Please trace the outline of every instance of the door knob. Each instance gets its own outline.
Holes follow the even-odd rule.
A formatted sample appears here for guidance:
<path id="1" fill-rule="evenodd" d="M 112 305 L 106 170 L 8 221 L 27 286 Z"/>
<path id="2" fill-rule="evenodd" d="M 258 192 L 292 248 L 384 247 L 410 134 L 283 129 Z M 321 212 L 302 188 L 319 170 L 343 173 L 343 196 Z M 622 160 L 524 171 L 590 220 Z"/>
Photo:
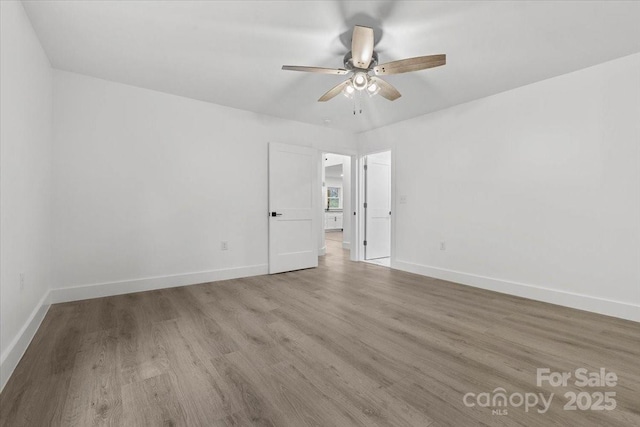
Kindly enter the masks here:
<path id="1" fill-rule="evenodd" d="M 282 213 L 278 213 L 274 211 L 275 212 L 271 212 L 270 216 L 274 217 L 278 216 L 282 216 Z"/>

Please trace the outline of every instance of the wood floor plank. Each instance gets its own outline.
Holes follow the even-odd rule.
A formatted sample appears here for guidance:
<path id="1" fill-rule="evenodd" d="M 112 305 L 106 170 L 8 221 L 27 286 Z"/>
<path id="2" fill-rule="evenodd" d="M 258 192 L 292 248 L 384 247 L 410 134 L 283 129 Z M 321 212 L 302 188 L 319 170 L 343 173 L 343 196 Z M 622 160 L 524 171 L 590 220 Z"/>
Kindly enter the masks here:
<path id="1" fill-rule="evenodd" d="M 141 381 L 168 372 L 168 358 L 165 349 L 159 339 L 157 331 L 154 327 L 153 317 L 149 317 L 150 307 L 145 306 L 145 297 L 141 294 L 130 294 L 122 297 L 116 302 L 118 323 L 118 354 L 120 366 L 118 372 L 120 377 L 120 381 L 123 385 L 128 383 Z"/>
<path id="2" fill-rule="evenodd" d="M 274 391 L 273 384 L 267 381 L 260 374 L 256 375 L 255 369 L 248 370 L 238 366 L 232 361 L 237 359 L 239 352 L 235 352 L 219 357 L 213 361 L 214 365 L 219 369 L 226 383 L 232 390 L 233 399 L 240 403 L 240 411 L 243 418 L 249 420 L 252 425 L 273 427 L 293 424 L 293 420 L 288 423 L 284 415 L 273 400 Z"/>
<path id="3" fill-rule="evenodd" d="M 116 426 L 121 424 L 122 404 L 121 388 L 118 374 L 117 341 L 117 332 L 112 329 L 84 334 L 82 345 L 77 355 L 69 389 L 64 406 L 62 421 L 64 425 L 107 425 Z"/>
<path id="4" fill-rule="evenodd" d="M 174 391 L 182 405 L 185 421 L 190 425 L 205 425 L 210 421 L 220 418 L 224 415 L 235 413 L 239 408 L 237 404 L 232 401 L 230 391 L 215 366 L 211 364 L 211 358 L 219 356 L 215 354 L 210 354 L 200 348 L 196 340 L 192 340 L 190 335 L 186 335 L 178 327 L 176 321 L 159 322 L 155 326 L 166 347 L 169 364 L 170 377 L 174 386 Z"/>
<path id="5" fill-rule="evenodd" d="M 124 403 L 124 411 L 123 426 L 131 427 L 144 426 L 169 426 L 180 427 L 189 425 L 185 419 L 182 406 L 175 392 L 175 388 L 168 373 L 164 373 L 141 381 L 127 384 L 123 386 L 122 391 Z"/>
<path id="6" fill-rule="evenodd" d="M 187 329 L 191 329 L 192 335 L 202 346 L 213 354 L 217 355 L 229 353 L 239 349 L 239 345 L 215 320 L 207 311 L 207 308 L 200 299 L 196 297 L 191 289 L 183 290 L 177 288 L 163 291 L 173 302 L 181 314 L 178 320 L 178 326 L 187 333 Z"/>
<path id="7" fill-rule="evenodd" d="M 76 426 L 103 425 L 126 426 L 457 426 L 640 426 L 640 327 L 638 323 L 603 316 L 348 260 L 339 239 L 327 239 L 328 251 L 317 268 L 269 276 L 261 276 L 53 305 L 0 397 L 0 426 Z M 529 410 L 509 406 L 507 415 L 495 415 L 490 407 L 467 407 L 462 400 L 466 393 L 492 392 L 501 388 L 510 392 L 556 394 L 548 412 L 540 415 L 541 403 Z M 603 367 L 618 374 L 616 387 L 536 385 L 536 368 L 569 373 L 582 366 L 594 372 Z M 617 407 L 613 411 L 563 410 L 566 393 L 615 391 Z"/>

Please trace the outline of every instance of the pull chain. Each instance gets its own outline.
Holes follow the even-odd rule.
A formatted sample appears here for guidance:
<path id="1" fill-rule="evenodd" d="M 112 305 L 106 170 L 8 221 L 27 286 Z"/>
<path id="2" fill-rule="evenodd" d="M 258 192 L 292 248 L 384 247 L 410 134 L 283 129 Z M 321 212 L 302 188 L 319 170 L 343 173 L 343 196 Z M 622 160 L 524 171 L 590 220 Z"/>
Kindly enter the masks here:
<path id="1" fill-rule="evenodd" d="M 353 114 L 356 115 L 356 111 L 358 111 L 360 115 L 361 113 L 362 115 L 362 98 L 361 100 L 362 95 L 362 91 L 358 91 L 354 94 L 353 99 L 354 103 Z"/>

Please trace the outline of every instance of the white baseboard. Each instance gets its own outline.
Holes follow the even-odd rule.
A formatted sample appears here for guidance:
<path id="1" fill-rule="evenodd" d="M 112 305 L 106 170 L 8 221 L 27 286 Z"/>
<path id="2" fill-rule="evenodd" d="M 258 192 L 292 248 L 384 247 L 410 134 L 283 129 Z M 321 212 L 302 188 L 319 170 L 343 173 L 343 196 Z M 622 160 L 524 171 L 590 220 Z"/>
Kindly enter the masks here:
<path id="1" fill-rule="evenodd" d="M 48 290 L 43 296 L 20 331 L 0 357 L 0 392 L 1 392 L 21 359 L 36 333 L 50 306 L 50 293 Z"/>
<path id="2" fill-rule="evenodd" d="M 633 321 L 640 322 L 640 306 L 617 301 L 541 287 L 482 276 L 396 260 L 391 267 L 401 270 L 421 275 L 449 281 L 498 292 L 530 299 L 583 310 Z"/>
<path id="3" fill-rule="evenodd" d="M 343 242 L 342 245 L 343 249 L 350 250 L 351 247 L 350 242 Z"/>
<path id="4" fill-rule="evenodd" d="M 204 283 L 260 275 L 268 274 L 268 264 L 224 269 L 165 276 L 152 277 L 146 278 L 94 284 L 63 288 L 51 289 L 51 303 L 57 303 L 102 297 L 145 291 Z"/>

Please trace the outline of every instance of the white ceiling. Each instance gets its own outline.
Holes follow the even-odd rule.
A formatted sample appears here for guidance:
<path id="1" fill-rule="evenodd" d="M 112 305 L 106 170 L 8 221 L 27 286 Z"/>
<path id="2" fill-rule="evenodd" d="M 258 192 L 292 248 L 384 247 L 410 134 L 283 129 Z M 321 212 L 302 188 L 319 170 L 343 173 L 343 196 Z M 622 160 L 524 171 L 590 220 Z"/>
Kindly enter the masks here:
<path id="1" fill-rule="evenodd" d="M 589 1 L 585 2 L 536 2 L 476 1 L 472 2 L 208 1 L 24 1 L 25 7 L 52 64 L 56 68 L 274 116 L 322 125 L 330 119 L 328 126 L 360 132 L 583 68 L 640 51 L 640 2 Z M 340 67 L 354 23 L 374 27 L 380 62 L 422 55 L 447 53 L 447 66 L 413 73 L 386 77 L 404 96 L 393 103 L 380 97 L 363 100 L 363 114 L 353 116 L 353 102 L 341 96 L 326 103 L 316 102 L 320 95 L 345 78 L 338 76 L 281 71 L 282 64 Z"/>

